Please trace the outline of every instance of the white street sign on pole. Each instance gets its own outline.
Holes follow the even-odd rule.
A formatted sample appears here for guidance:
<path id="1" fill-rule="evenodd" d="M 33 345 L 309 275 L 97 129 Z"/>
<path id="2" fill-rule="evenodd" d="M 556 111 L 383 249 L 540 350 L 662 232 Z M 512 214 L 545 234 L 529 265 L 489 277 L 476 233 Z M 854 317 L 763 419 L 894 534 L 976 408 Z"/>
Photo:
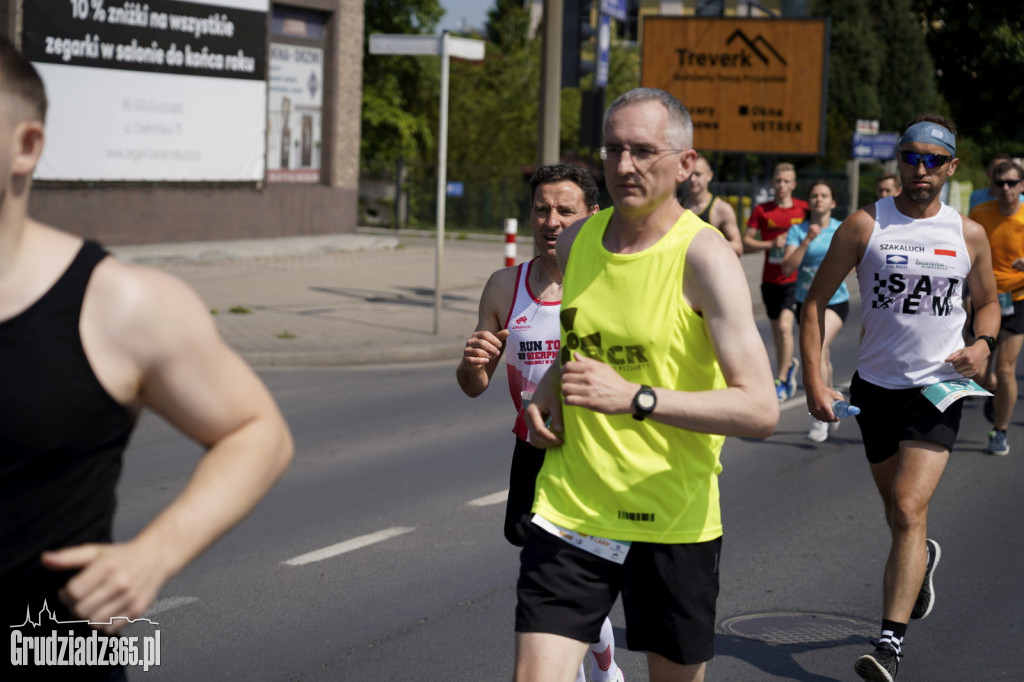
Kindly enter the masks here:
<path id="1" fill-rule="evenodd" d="M 485 55 L 485 41 L 451 36 L 445 31 L 440 36 L 393 34 L 374 34 L 370 36 L 370 54 L 426 56 L 441 56 L 441 82 L 438 145 L 438 174 L 436 195 L 437 209 L 435 277 L 434 335 L 440 332 L 440 317 L 443 301 L 442 284 L 444 232 L 446 215 L 447 162 L 449 91 L 449 62 L 451 57 L 480 61 Z"/>

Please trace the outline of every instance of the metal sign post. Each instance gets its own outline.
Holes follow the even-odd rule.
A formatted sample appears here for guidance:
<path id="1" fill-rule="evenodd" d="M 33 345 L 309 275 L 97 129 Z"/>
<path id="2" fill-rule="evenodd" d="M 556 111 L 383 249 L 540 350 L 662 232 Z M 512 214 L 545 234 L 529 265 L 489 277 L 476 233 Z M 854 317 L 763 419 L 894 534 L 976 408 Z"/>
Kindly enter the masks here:
<path id="1" fill-rule="evenodd" d="M 449 61 L 451 57 L 477 61 L 482 60 L 485 54 L 485 41 L 451 36 L 445 31 L 439 36 L 395 34 L 374 34 L 370 36 L 370 54 L 441 56 L 441 85 L 439 110 L 438 157 L 438 174 L 436 196 L 437 210 L 435 274 L 434 334 L 440 334 L 440 317 L 443 300 L 442 281 L 447 179 L 448 112 L 449 108 Z"/>

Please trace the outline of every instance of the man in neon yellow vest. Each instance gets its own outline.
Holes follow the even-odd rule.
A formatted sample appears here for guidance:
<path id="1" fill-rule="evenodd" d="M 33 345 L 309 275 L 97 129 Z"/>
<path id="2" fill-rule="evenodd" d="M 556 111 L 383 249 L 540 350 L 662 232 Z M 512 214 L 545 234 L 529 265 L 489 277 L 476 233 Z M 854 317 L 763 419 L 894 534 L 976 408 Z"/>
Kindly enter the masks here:
<path id="1" fill-rule="evenodd" d="M 571 682 L 586 651 L 620 591 L 624 600 L 628 648 L 646 651 L 651 680 L 703 680 L 706 662 L 712 657 L 722 527 L 717 483 L 720 450 L 726 435 L 765 437 L 772 433 L 780 417 L 770 364 L 754 321 L 749 290 L 740 263 L 722 235 L 679 205 L 674 189 L 693 171 L 692 122 L 686 108 L 666 91 L 639 88 L 617 98 L 605 113 L 603 157 L 606 183 L 615 206 L 566 229 L 556 247 L 564 273 L 560 364 L 545 375 L 525 416 L 532 444 L 550 449 L 537 480 L 533 522 L 527 529 L 518 586 L 516 680 Z"/>

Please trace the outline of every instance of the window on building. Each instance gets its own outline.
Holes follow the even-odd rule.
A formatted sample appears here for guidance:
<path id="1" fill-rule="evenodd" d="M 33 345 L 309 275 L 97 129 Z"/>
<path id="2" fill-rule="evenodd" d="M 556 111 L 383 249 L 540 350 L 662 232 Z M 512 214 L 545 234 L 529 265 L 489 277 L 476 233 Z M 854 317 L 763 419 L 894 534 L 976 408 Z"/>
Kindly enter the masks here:
<path id="1" fill-rule="evenodd" d="M 323 123 L 323 105 L 326 13 L 275 6 L 271 19 L 271 32 L 268 111 L 267 181 L 274 183 L 320 183 Z"/>

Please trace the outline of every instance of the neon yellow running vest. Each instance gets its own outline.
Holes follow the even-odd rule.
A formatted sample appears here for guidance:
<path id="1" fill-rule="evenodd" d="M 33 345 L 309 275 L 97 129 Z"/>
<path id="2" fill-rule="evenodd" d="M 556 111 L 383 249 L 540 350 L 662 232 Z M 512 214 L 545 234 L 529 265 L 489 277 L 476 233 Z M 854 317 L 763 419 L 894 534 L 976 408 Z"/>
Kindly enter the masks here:
<path id="1" fill-rule="evenodd" d="M 564 444 L 548 451 L 538 478 L 534 510 L 553 523 L 590 535 L 619 540 L 690 544 L 714 539 L 722 535 L 718 483 L 723 436 L 695 433 L 649 420 L 638 422 L 630 414 L 606 415 L 578 407 L 564 406 Z M 628 381 L 659 387 L 690 391 L 717 390 L 726 386 L 702 317 L 686 304 L 682 294 L 686 249 L 700 229 L 712 229 L 688 210 L 655 245 L 637 254 L 611 254 L 601 243 L 613 209 L 607 209 L 588 219 L 574 241 L 566 268 L 561 315 L 562 363 L 575 351 L 610 364 Z"/>

